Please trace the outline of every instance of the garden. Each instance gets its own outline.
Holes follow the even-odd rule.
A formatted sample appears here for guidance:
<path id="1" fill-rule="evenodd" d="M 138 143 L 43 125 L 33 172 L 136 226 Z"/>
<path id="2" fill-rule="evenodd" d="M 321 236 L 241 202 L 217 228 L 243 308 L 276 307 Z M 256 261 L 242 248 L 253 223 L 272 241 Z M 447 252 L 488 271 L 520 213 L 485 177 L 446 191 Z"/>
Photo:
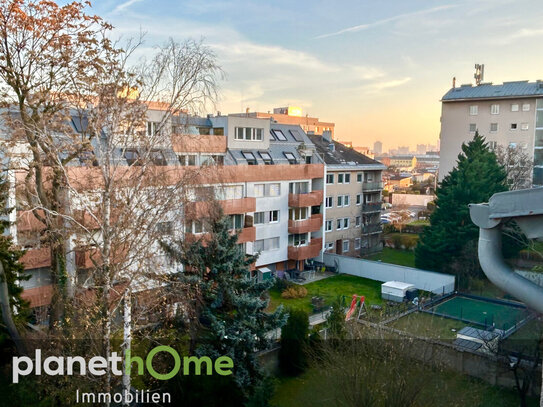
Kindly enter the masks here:
<path id="1" fill-rule="evenodd" d="M 281 286 L 277 284 L 269 291 L 270 298 L 269 311 L 274 310 L 281 304 L 287 308 L 295 308 L 302 309 L 310 314 L 314 312 L 314 307 L 312 304 L 312 297 L 321 297 L 324 301 L 324 306 L 328 306 L 339 296 L 344 296 L 348 304 L 353 294 L 364 295 L 368 304 L 382 304 L 381 295 L 381 282 L 359 277 L 347 275 L 337 275 L 328 278 L 302 285 L 297 285 Z M 281 293 L 294 291 L 299 292 L 300 298 L 287 298 Z"/>

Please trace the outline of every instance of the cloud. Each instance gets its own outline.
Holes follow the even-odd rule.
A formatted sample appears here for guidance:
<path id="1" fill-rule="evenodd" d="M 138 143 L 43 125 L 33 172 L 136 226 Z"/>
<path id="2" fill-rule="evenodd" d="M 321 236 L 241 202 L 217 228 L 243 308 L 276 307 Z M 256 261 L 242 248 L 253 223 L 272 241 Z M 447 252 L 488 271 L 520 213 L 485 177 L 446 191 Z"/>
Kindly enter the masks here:
<path id="1" fill-rule="evenodd" d="M 393 22 L 403 20 L 411 17 L 429 14 L 453 8 L 458 7 L 458 5 L 444 5 L 428 9 L 407 13 L 402 14 L 387 18 L 370 23 L 358 25 L 340 30 L 336 32 L 329 33 L 320 35 L 314 38 L 319 39 L 340 35 L 347 33 L 356 32 L 369 29 L 387 24 Z"/>
<path id="2" fill-rule="evenodd" d="M 127 1 L 117 6 L 112 12 L 114 14 L 118 13 L 126 9 L 132 5 L 136 3 L 143 1 L 141 0 L 127 0 Z"/>
<path id="3" fill-rule="evenodd" d="M 514 40 L 524 38 L 534 37 L 541 36 L 543 35 L 543 29 L 522 29 L 510 35 L 510 38 Z"/>

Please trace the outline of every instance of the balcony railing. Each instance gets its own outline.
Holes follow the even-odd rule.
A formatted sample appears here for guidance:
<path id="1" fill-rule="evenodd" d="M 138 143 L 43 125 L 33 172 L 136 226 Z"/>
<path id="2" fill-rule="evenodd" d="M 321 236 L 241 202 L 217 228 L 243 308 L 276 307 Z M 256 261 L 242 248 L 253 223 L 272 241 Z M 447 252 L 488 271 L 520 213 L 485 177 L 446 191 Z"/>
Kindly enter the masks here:
<path id="1" fill-rule="evenodd" d="M 288 233 L 294 234 L 298 234 L 318 231 L 322 227 L 323 219 L 323 214 L 313 214 L 310 218 L 303 220 L 288 220 Z"/>
<path id="2" fill-rule="evenodd" d="M 362 212 L 377 212 L 381 211 L 381 203 L 379 202 L 375 202 L 377 203 L 367 203 L 362 205 Z"/>
<path id="3" fill-rule="evenodd" d="M 362 228 L 362 234 L 369 234 L 376 233 L 380 233 L 382 232 L 382 228 L 381 224 L 371 224 L 367 225 L 363 225 Z"/>
<path id="4" fill-rule="evenodd" d="M 253 227 L 246 227 L 240 230 L 239 234 L 238 235 L 238 239 L 237 243 L 240 244 L 250 242 L 254 242 L 256 239 L 256 229 L 253 225 Z"/>
<path id="5" fill-rule="evenodd" d="M 383 182 L 363 182 L 362 185 L 362 190 L 364 191 L 377 190 L 381 190 L 383 187 Z"/>
<path id="6" fill-rule="evenodd" d="M 309 245 L 296 247 L 290 246 L 288 248 L 288 259 L 291 260 L 296 260 L 296 261 L 308 259 L 316 257 L 320 254 L 322 247 L 322 238 L 317 238 L 310 241 Z"/>
<path id="7" fill-rule="evenodd" d="M 297 194 L 289 194 L 288 199 L 288 203 L 290 207 L 304 207 L 320 205 L 323 200 L 323 190 L 318 190 L 307 193 Z"/>

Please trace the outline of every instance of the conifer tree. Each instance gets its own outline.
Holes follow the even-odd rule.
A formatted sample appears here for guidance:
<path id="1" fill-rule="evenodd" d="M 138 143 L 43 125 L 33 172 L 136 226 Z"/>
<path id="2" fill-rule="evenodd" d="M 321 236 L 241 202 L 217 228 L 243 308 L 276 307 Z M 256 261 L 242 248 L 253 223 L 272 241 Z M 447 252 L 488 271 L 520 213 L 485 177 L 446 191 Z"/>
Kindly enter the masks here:
<path id="1" fill-rule="evenodd" d="M 482 271 L 479 266 L 477 254 L 477 242 L 479 231 L 476 225 L 471 222 L 468 205 L 472 203 L 487 202 L 493 194 L 507 190 L 505 170 L 498 163 L 495 154 L 489 148 L 483 137 L 476 133 L 472 141 L 462 144 L 462 151 L 458 156 L 457 164 L 450 173 L 446 175 L 436 191 L 436 208 L 430 218 L 430 225 L 424 229 L 415 251 L 416 267 L 424 269 L 452 273 L 462 277 L 483 277 Z"/>
<path id="2" fill-rule="evenodd" d="M 220 216 L 210 220 L 208 229 L 209 237 L 189 245 L 177 244 L 165 244 L 164 247 L 171 257 L 185 265 L 185 270 L 180 277 L 201 293 L 201 307 L 199 311 L 200 321 L 202 328 L 199 332 L 194 353 L 201 356 L 217 357 L 222 355 L 231 357 L 234 362 L 234 379 L 243 391 L 250 392 L 263 378 L 255 352 L 268 348 L 269 344 L 266 333 L 281 327 L 287 320 L 281 306 L 273 313 L 265 313 L 269 301 L 263 297 L 273 284 L 272 280 L 258 282 L 250 277 L 250 266 L 256 261 L 257 256 L 246 255 L 238 243 L 238 236 L 229 230 L 228 218 Z"/>

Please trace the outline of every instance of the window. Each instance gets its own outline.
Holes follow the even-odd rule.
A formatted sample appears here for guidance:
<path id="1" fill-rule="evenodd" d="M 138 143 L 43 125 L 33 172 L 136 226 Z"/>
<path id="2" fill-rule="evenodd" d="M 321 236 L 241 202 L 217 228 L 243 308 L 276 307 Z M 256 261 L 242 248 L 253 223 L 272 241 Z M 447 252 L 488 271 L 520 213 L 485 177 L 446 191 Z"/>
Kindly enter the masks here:
<path id="1" fill-rule="evenodd" d="M 346 173 L 344 177 L 344 182 L 345 184 L 349 184 L 350 182 L 350 175 L 351 175 L 350 173 Z"/>
<path id="2" fill-rule="evenodd" d="M 469 126 L 469 131 L 470 133 L 474 133 L 476 130 L 476 124 L 474 123 L 470 123 Z"/>
<path id="3" fill-rule="evenodd" d="M 141 165 L 141 161 L 139 161 L 139 154 L 137 150 L 131 149 L 127 149 L 124 153 L 124 157 L 126 160 L 128 165 Z"/>
<path id="4" fill-rule="evenodd" d="M 333 197 L 326 197 L 325 204 L 326 208 L 332 208 L 333 206 Z"/>
<path id="5" fill-rule="evenodd" d="M 342 245 L 343 247 L 342 248 L 344 253 L 349 251 L 349 240 L 343 240 Z"/>
<path id="6" fill-rule="evenodd" d="M 242 199 L 244 196 L 243 191 L 243 185 L 230 185 L 226 186 L 218 187 L 216 191 L 216 199 L 221 200 Z"/>
<path id="7" fill-rule="evenodd" d="M 269 165 L 273 164 L 273 161 L 269 153 L 267 152 L 259 152 L 260 157 L 261 157 L 265 164 L 265 165 Z"/>
<path id="8" fill-rule="evenodd" d="M 229 215 L 228 218 L 228 225 L 229 229 L 233 229 L 237 230 L 243 228 L 243 215 L 239 214 L 234 214 L 236 215 Z"/>
<path id="9" fill-rule="evenodd" d="M 514 112 L 518 112 L 519 110 L 519 105 L 517 104 L 511 104 L 511 111 Z"/>
<path id="10" fill-rule="evenodd" d="M 167 221 L 165 222 L 158 222 L 156 225 L 156 230 L 158 234 L 163 235 L 173 235 L 173 222 L 171 221 Z"/>
<path id="11" fill-rule="evenodd" d="M 332 231 L 333 225 L 333 221 L 331 220 L 326 220 L 325 225 L 325 231 L 328 232 Z"/>
<path id="12" fill-rule="evenodd" d="M 511 123 L 510 126 L 510 130 L 517 130 L 517 123 Z"/>
<path id="13" fill-rule="evenodd" d="M 149 153 L 149 157 L 150 159 L 153 163 L 154 164 L 158 166 L 163 166 L 167 165 L 167 162 L 162 151 L 158 150 L 151 150 Z"/>
<path id="14" fill-rule="evenodd" d="M 496 123 L 491 123 L 490 126 L 490 132 L 497 132 L 498 130 L 498 124 Z"/>
<path id="15" fill-rule="evenodd" d="M 236 126 L 234 136 L 235 140 L 256 141 L 263 141 L 263 129 L 261 128 L 239 127 Z"/>
<path id="16" fill-rule="evenodd" d="M 264 224 L 265 222 L 265 212 L 255 212 L 254 215 L 254 223 L 255 225 L 260 224 Z"/>
<path id="17" fill-rule="evenodd" d="M 289 193 L 292 194 L 305 194 L 309 192 L 309 183 L 307 182 L 293 182 L 289 183 Z"/>
<path id="18" fill-rule="evenodd" d="M 478 115 L 478 106 L 476 105 L 471 105 L 469 108 L 469 114 L 472 115 Z"/>
<path id="19" fill-rule="evenodd" d="M 350 205 L 350 195 L 344 195 L 343 203 L 345 207 L 346 207 Z"/>
<path id="20" fill-rule="evenodd" d="M 297 247 L 306 245 L 308 242 L 308 236 L 307 232 L 302 234 L 297 234 L 289 235 L 289 245 L 292 246 Z"/>
<path id="21" fill-rule="evenodd" d="M 530 111 L 530 104 L 528 103 L 526 103 L 522 105 L 522 111 Z"/>
<path id="22" fill-rule="evenodd" d="M 366 195 L 366 203 L 368 203 L 372 202 L 372 195 Z"/>
<path id="23" fill-rule="evenodd" d="M 254 223 L 255 225 L 259 224 L 276 223 L 279 221 L 279 211 L 277 210 L 273 210 L 271 211 L 259 212 L 255 212 L 254 217 Z"/>
<path id="24" fill-rule="evenodd" d="M 496 115 L 500 114 L 499 113 L 499 104 L 493 104 L 492 106 L 491 104 L 490 111 L 491 109 L 491 114 Z"/>
<path id="25" fill-rule="evenodd" d="M 509 148 L 516 149 L 517 145 L 518 144 L 514 142 L 510 142 L 509 144 Z"/>
<path id="26" fill-rule="evenodd" d="M 290 164 L 297 164 L 297 161 L 293 153 L 289 152 L 283 152 L 284 156 L 286 157 Z"/>
<path id="27" fill-rule="evenodd" d="M 343 226 L 343 221 L 341 218 L 336 220 L 336 228 L 337 230 L 341 230 Z"/>
<path id="28" fill-rule="evenodd" d="M 337 198 L 337 207 L 342 207 L 343 205 L 343 196 L 341 195 L 340 194 Z"/>
<path id="29" fill-rule="evenodd" d="M 180 154 L 179 156 L 178 154 L 178 159 L 181 166 L 195 166 L 196 164 L 196 155 L 192 154 L 190 155 L 184 154 Z"/>
<path id="30" fill-rule="evenodd" d="M 361 173 L 357 173 L 357 182 L 360 183 L 362 182 L 363 178 L 363 174 Z"/>
<path id="31" fill-rule="evenodd" d="M 350 225 L 350 219 L 348 218 L 343 218 L 343 229 L 348 229 Z"/>
<path id="32" fill-rule="evenodd" d="M 338 176 L 338 184 L 342 184 L 344 179 L 344 175 L 343 173 L 339 173 Z"/>
<path id="33" fill-rule="evenodd" d="M 271 130 L 272 135 L 274 136 L 276 140 L 283 141 L 287 141 L 287 139 L 286 137 L 281 130 L 274 129 L 276 130 Z"/>
<path id="34" fill-rule="evenodd" d="M 308 212 L 307 207 L 303 207 L 301 208 L 293 208 L 289 209 L 289 219 L 294 220 L 304 220 L 308 218 Z"/>
<path id="35" fill-rule="evenodd" d="M 362 199 L 362 194 L 357 194 L 356 197 L 356 205 L 361 205 Z"/>
<path id="36" fill-rule="evenodd" d="M 325 250 L 328 251 L 332 251 L 334 248 L 334 243 L 332 242 L 329 242 L 325 243 Z"/>
<path id="37" fill-rule="evenodd" d="M 156 134 L 160 123 L 158 122 L 147 122 L 147 136 L 152 136 Z"/>
<path id="38" fill-rule="evenodd" d="M 255 184 L 254 187 L 254 193 L 255 197 L 275 197 L 280 195 L 280 184 L 278 183 L 271 183 L 269 184 Z"/>
<path id="39" fill-rule="evenodd" d="M 488 142 L 490 149 L 492 149 L 493 150 L 497 148 L 497 142 L 495 141 L 490 141 Z"/>
<path id="40" fill-rule="evenodd" d="M 326 183 L 329 184 L 333 184 L 334 182 L 334 174 L 327 174 L 326 179 Z"/>
<path id="41" fill-rule="evenodd" d="M 294 140 L 299 142 L 303 142 L 304 140 L 302 136 L 299 132 L 298 130 L 294 129 L 293 130 L 289 130 L 290 134 L 293 136 Z"/>
<path id="42" fill-rule="evenodd" d="M 521 130 L 523 131 L 527 131 L 529 128 L 529 124 L 525 122 L 526 123 L 521 123 Z"/>
<path id="43" fill-rule="evenodd" d="M 336 220 L 336 229 L 339 230 L 344 229 L 348 229 L 350 224 L 350 219 L 348 218 L 340 218 Z"/>
<path id="44" fill-rule="evenodd" d="M 217 135 L 224 136 L 224 128 L 222 127 L 216 127 L 218 128 L 213 128 L 213 135 Z"/>
<path id="45" fill-rule="evenodd" d="M 338 176 L 338 184 L 349 184 L 350 182 L 350 173 L 339 173 Z"/>
<path id="46" fill-rule="evenodd" d="M 205 230 L 203 223 L 200 221 L 194 221 L 187 223 L 185 227 L 185 232 L 188 233 L 196 234 L 203 233 Z"/>
<path id="47" fill-rule="evenodd" d="M 258 240 L 255 241 L 253 245 L 253 253 L 265 251 L 275 250 L 279 249 L 279 237 L 275 237 L 271 238 Z"/>
<path id="48" fill-rule="evenodd" d="M 242 152 L 243 157 L 247 160 L 248 165 L 257 165 L 257 162 L 255 157 L 253 153 L 251 152 Z"/>
<path id="49" fill-rule="evenodd" d="M 355 227 L 360 227 L 361 225 L 361 216 L 357 216 L 355 219 Z"/>
<path id="50" fill-rule="evenodd" d="M 360 238 L 356 238 L 354 242 L 354 248 L 355 250 L 359 250 L 361 247 L 361 240 Z"/>

